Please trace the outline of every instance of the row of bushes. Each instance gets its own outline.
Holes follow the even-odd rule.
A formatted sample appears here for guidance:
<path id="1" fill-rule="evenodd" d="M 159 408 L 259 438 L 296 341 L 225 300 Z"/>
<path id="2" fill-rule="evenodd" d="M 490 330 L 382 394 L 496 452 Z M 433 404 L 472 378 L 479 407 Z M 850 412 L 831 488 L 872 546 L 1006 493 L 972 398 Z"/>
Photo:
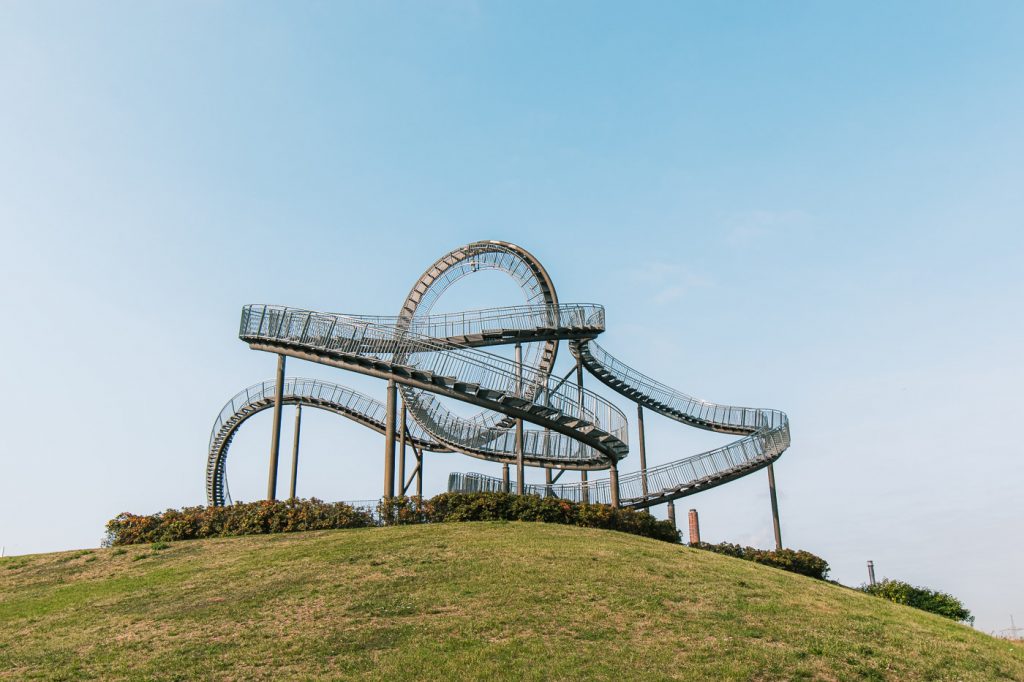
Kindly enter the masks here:
<path id="1" fill-rule="evenodd" d="M 104 545 L 109 546 L 218 537 L 374 526 L 376 522 L 372 514 L 343 503 L 329 503 L 313 498 L 308 500 L 266 501 L 250 503 L 239 503 L 222 507 L 187 507 L 150 515 L 121 514 L 107 523 Z"/>
<path id="2" fill-rule="evenodd" d="M 698 548 L 733 557 L 756 562 L 825 581 L 830 570 L 828 563 L 824 559 L 804 550 L 783 549 L 779 550 L 765 550 L 728 543 L 713 544 L 705 543 L 700 543 L 693 546 Z"/>
<path id="3" fill-rule="evenodd" d="M 376 515 L 341 503 L 327 503 L 316 499 L 238 503 L 224 507 L 190 507 L 149 515 L 122 513 L 107 523 L 104 546 L 123 545 L 242 535 L 364 527 L 383 524 L 394 525 L 443 522 L 500 520 L 548 522 L 620 531 L 670 542 L 680 542 L 680 536 L 672 523 L 658 520 L 646 512 L 612 508 L 606 505 L 579 504 L 557 499 L 499 493 L 444 493 L 427 500 L 399 497 L 381 501 Z"/>
<path id="4" fill-rule="evenodd" d="M 886 579 L 873 585 L 863 585 L 859 589 L 869 594 L 883 598 L 896 603 L 906 605 L 940 615 L 958 622 L 973 624 L 975 618 L 966 607 L 956 598 L 950 594 L 923 587 L 914 586 L 902 581 Z"/>
<path id="5" fill-rule="evenodd" d="M 574 503 L 552 497 L 522 496 L 505 493 L 482 493 L 443 493 L 423 502 L 413 498 L 398 497 L 383 501 L 380 506 L 380 516 L 384 523 L 397 524 L 496 520 L 546 522 L 619 531 L 674 543 L 680 542 L 680 533 L 671 522 L 658 520 L 647 512 L 629 509 L 613 508 L 607 505 Z"/>

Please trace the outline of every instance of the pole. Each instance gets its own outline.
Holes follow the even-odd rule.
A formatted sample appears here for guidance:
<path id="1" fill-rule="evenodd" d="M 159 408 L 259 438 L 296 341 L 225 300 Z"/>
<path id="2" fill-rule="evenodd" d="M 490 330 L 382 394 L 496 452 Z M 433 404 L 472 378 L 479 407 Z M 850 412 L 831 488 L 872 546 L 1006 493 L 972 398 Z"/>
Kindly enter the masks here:
<path id="1" fill-rule="evenodd" d="M 524 438 L 523 420 L 520 418 L 516 418 L 515 445 L 517 461 L 517 494 L 522 496 L 525 492 Z M 516 397 L 522 397 L 523 391 L 522 356 L 522 347 L 520 343 L 515 343 L 515 350 L 516 376 Z"/>
<path id="2" fill-rule="evenodd" d="M 398 461 L 398 480 L 401 486 L 400 496 L 405 496 L 407 489 L 405 474 L 406 466 L 406 449 L 407 427 L 406 411 L 403 403 L 402 412 L 399 452 Z"/>
<path id="3" fill-rule="evenodd" d="M 502 465 L 502 490 L 505 494 L 510 492 L 510 479 L 509 464 L 505 461 Z"/>
<path id="4" fill-rule="evenodd" d="M 869 585 L 873 586 L 877 584 L 876 583 L 873 560 L 867 560 L 867 566 L 869 581 Z"/>
<path id="5" fill-rule="evenodd" d="M 611 505 L 614 509 L 620 507 L 619 496 L 619 485 L 617 463 L 613 463 L 609 470 L 610 477 L 609 477 Z"/>
<path id="6" fill-rule="evenodd" d="M 675 508 L 674 501 L 670 500 L 667 504 L 667 518 L 672 524 L 673 528 L 677 528 L 676 521 Z"/>
<path id="7" fill-rule="evenodd" d="M 387 384 L 386 401 L 384 483 L 384 498 L 394 497 L 395 489 L 395 450 L 396 430 L 397 388 L 393 379 L 389 379 Z"/>
<path id="8" fill-rule="evenodd" d="M 648 485 L 645 440 L 644 414 L 642 405 L 637 403 L 638 416 L 639 438 L 639 459 L 641 475 L 642 493 L 645 498 L 648 496 Z"/>
<path id="9" fill-rule="evenodd" d="M 417 470 L 416 497 L 422 500 L 423 492 L 423 469 L 425 457 L 423 450 L 417 450 L 414 445 L 414 452 L 417 457 Z"/>
<path id="10" fill-rule="evenodd" d="M 582 418 L 583 410 L 584 397 L 583 390 L 583 370 L 581 362 L 577 357 L 576 366 L 576 374 L 578 390 L 578 404 L 579 414 Z M 584 503 L 589 503 L 589 495 L 588 474 L 587 470 L 581 470 L 581 501 Z"/>
<path id="11" fill-rule="evenodd" d="M 776 488 L 773 465 L 769 464 L 767 467 L 772 511 L 774 533 L 777 551 L 783 549 L 780 526 Z"/>
<path id="12" fill-rule="evenodd" d="M 301 413 L 302 407 L 300 402 L 296 407 L 293 444 L 292 463 L 291 477 L 289 495 L 289 499 L 296 499 L 297 468 L 298 464 L 300 440 L 301 420 Z"/>
<path id="13" fill-rule="evenodd" d="M 285 374 L 285 358 L 284 354 L 279 354 L 277 365 L 272 433 L 267 494 L 267 500 L 272 501 L 276 499 L 276 490 L 281 432 L 281 414 L 283 403 L 284 380 Z"/>

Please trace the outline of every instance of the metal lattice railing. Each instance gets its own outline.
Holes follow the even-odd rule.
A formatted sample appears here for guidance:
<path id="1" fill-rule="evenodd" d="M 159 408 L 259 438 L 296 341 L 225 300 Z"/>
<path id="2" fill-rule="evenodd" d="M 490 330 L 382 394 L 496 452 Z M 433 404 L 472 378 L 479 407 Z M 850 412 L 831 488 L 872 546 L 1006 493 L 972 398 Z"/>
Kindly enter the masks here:
<path id="1" fill-rule="evenodd" d="M 517 417 L 542 428 L 524 428 L 522 456 L 530 465 L 572 469 L 605 468 L 624 457 L 628 449 L 627 418 L 614 404 L 587 388 L 550 376 L 560 340 L 568 340 L 579 362 L 607 386 L 639 404 L 685 424 L 743 436 L 733 443 L 643 471 L 619 475 L 617 491 L 623 504 L 640 507 L 689 494 L 754 471 L 779 457 L 790 443 L 788 418 L 782 411 L 723 405 L 693 398 L 631 368 L 606 352 L 592 340 L 605 329 L 605 308 L 596 304 L 559 304 L 551 280 L 539 262 L 522 248 L 501 241 L 472 242 L 450 252 L 431 265 L 413 286 L 398 316 L 342 315 L 271 305 L 250 305 L 243 308 L 239 336 L 254 347 L 316 360 L 362 373 L 396 379 L 410 416 L 408 436 L 428 449 L 448 449 L 497 461 L 512 462 L 518 454 L 514 426 Z M 500 270 L 518 283 L 528 305 L 432 314 L 432 307 L 454 282 L 481 270 Z M 274 382 L 261 382 L 238 393 L 219 414 L 211 432 L 208 489 L 226 489 L 224 454 L 239 423 L 273 400 Z M 316 380 L 289 379 L 284 386 L 286 399 L 318 403 L 381 430 L 387 418 L 385 404 L 341 386 Z M 582 502 L 612 502 L 611 478 L 576 483 L 526 484 L 526 493 Z M 451 474 L 449 490 L 503 490 L 507 484 L 500 479 L 477 474 Z M 460 417 L 444 406 L 437 394 L 489 408 L 473 417 Z M 513 343 L 524 345 L 521 362 L 513 361 L 478 348 Z"/>
<path id="2" fill-rule="evenodd" d="M 500 411 L 502 398 L 516 397 L 548 410 L 540 413 L 538 419 L 552 419 L 559 414 L 574 417 L 581 436 L 597 427 L 623 445 L 628 442 L 627 422 L 624 414 L 613 403 L 591 391 L 560 383 L 546 373 L 523 366 L 520 379 L 514 361 L 466 346 L 457 346 L 390 325 L 379 325 L 358 317 L 268 305 L 247 305 L 243 310 L 239 337 L 249 342 L 268 341 L 337 356 L 349 355 L 382 362 L 392 371 L 396 368 L 423 373 L 428 381 L 434 377 L 447 378 L 449 383 L 471 386 L 478 396 L 481 389 L 493 392 L 492 402 Z M 507 455 L 508 429 L 497 429 L 458 416 L 442 407 L 435 399 L 424 407 L 409 406 L 410 412 L 435 438 L 468 449 L 482 449 Z M 583 466 L 592 466 L 625 453 L 621 449 L 579 446 L 567 434 L 539 432 L 527 437 L 534 447 L 530 452 L 562 462 L 574 461 Z M 558 321 L 567 314 L 574 321 L 594 318 L 597 306 L 566 306 L 560 311 L 549 311 L 549 318 Z"/>

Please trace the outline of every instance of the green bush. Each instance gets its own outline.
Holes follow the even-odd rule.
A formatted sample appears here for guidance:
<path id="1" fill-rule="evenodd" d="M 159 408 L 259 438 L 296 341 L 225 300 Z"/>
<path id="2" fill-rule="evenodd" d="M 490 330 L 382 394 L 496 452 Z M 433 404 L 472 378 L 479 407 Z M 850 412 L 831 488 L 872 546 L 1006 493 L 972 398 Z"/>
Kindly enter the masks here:
<path id="1" fill-rule="evenodd" d="M 973 624 L 974 616 L 963 605 L 958 599 L 949 594 L 918 586 L 914 586 L 902 581 L 886 579 L 874 585 L 862 585 L 859 589 L 865 592 L 899 604 L 902 604 L 940 615 L 958 622 Z"/>
<path id="2" fill-rule="evenodd" d="M 546 522 L 615 530 L 671 542 L 680 542 L 679 533 L 670 522 L 657 520 L 647 512 L 612 508 L 606 505 L 577 504 L 557 499 L 499 493 L 444 493 L 430 499 L 397 497 L 382 501 L 378 508 L 378 519 L 368 512 L 355 509 L 343 503 L 327 503 L 316 499 L 269 502 L 239 503 L 225 507 L 191 507 L 149 515 L 120 514 L 107 523 L 104 546 L 156 543 L 211 537 L 362 527 L 384 524 L 390 525 L 495 520 Z"/>
<path id="3" fill-rule="evenodd" d="M 825 580 L 830 570 L 828 563 L 824 559 L 804 550 L 793 550 L 789 549 L 775 550 L 765 550 L 728 543 L 713 544 L 701 543 L 694 547 L 733 557 L 748 560 L 819 579 Z"/>
<path id="4" fill-rule="evenodd" d="M 386 522 L 397 524 L 503 520 L 554 523 L 619 531 L 675 543 L 680 541 L 679 531 L 669 521 L 660 521 L 645 511 L 613 508 L 607 505 L 575 503 L 552 497 L 522 496 L 505 493 L 443 493 L 425 501 L 420 501 L 415 498 L 394 498 L 380 503 L 380 518 Z"/>
<path id="5" fill-rule="evenodd" d="M 235 504 L 223 507 L 187 507 L 180 510 L 172 509 L 152 515 L 140 515 L 122 513 L 107 523 L 104 546 L 112 546 L 145 543 L 158 543 L 201 538 L 372 526 L 375 522 L 371 514 L 342 503 L 326 503 L 314 498 L 307 500 L 267 501 Z"/>

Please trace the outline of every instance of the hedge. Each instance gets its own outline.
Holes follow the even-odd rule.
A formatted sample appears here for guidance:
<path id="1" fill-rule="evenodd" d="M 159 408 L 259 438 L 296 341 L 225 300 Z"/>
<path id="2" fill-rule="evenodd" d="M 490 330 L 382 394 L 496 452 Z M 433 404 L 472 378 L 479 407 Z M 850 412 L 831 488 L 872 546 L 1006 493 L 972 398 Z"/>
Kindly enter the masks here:
<path id="1" fill-rule="evenodd" d="M 645 511 L 615 508 L 608 505 L 575 503 L 552 497 L 520 496 L 511 493 L 443 493 L 423 502 L 413 498 L 398 497 L 383 501 L 379 508 L 381 520 L 389 524 L 397 524 L 503 520 L 554 523 L 619 531 L 674 543 L 680 542 L 680 533 L 670 521 L 660 521 Z"/>
<path id="2" fill-rule="evenodd" d="M 763 564 L 815 578 L 825 580 L 830 570 L 828 563 L 824 559 L 804 550 L 783 549 L 779 550 L 765 550 L 728 543 L 714 544 L 700 543 L 692 546 L 709 551 Z"/>
<path id="3" fill-rule="evenodd" d="M 218 537 L 374 526 L 375 521 L 371 513 L 356 509 L 344 503 L 329 503 L 313 498 L 306 500 L 268 501 L 241 503 L 220 507 L 187 507 L 150 515 L 120 514 L 107 523 L 104 546 L 109 546 Z"/>
<path id="4" fill-rule="evenodd" d="M 862 585 L 859 589 L 869 594 L 883 598 L 893 602 L 906 605 L 940 615 L 955 621 L 973 624 L 974 617 L 957 598 L 949 594 L 922 587 L 914 586 L 902 581 L 886 579 L 873 585 Z"/>
<path id="5" fill-rule="evenodd" d="M 107 523 L 104 546 L 110 546 L 244 535 L 406 524 L 496 520 L 546 522 L 614 530 L 675 543 L 680 541 L 680 534 L 670 522 L 658 520 L 646 512 L 594 504 L 579 504 L 557 499 L 499 493 L 444 493 L 429 499 L 398 497 L 380 502 L 377 516 L 342 503 L 329 503 L 316 499 L 238 503 L 223 507 L 189 507 L 148 515 L 122 513 Z"/>

